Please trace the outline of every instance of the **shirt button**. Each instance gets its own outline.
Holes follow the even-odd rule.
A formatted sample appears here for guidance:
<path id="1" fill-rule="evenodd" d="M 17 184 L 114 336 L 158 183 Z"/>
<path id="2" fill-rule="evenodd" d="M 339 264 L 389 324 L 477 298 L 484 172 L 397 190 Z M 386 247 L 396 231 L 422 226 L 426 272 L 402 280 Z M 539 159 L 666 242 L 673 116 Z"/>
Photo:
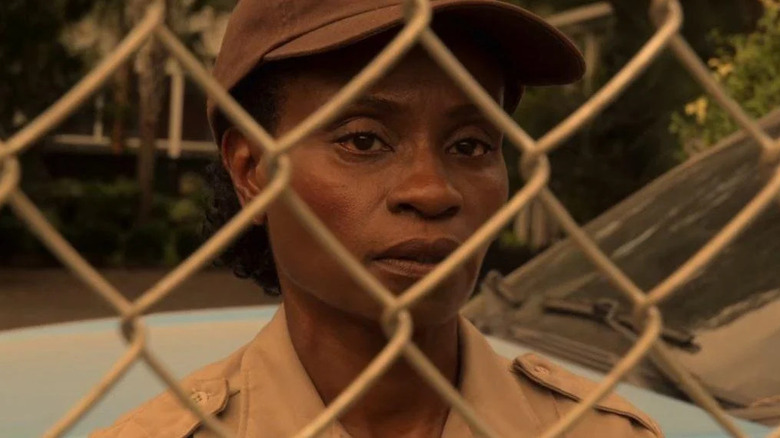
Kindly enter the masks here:
<path id="1" fill-rule="evenodd" d="M 550 372 L 549 369 L 541 365 L 535 365 L 534 368 L 535 373 L 539 374 L 544 376 L 549 375 Z"/>
<path id="2" fill-rule="evenodd" d="M 208 399 L 208 394 L 205 392 L 201 391 L 197 391 L 192 393 L 190 397 L 192 401 L 198 404 L 202 404 L 203 403 Z"/>

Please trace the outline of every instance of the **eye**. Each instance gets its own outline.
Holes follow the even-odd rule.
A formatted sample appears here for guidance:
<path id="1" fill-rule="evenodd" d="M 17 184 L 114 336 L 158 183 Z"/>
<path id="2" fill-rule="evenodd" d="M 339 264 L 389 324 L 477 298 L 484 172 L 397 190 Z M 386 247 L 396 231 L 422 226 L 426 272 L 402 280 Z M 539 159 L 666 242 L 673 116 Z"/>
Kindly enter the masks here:
<path id="1" fill-rule="evenodd" d="M 346 149 L 356 152 L 364 153 L 379 152 L 390 149 L 388 145 L 375 134 L 371 132 L 355 132 L 342 136 L 336 140 L 337 143 Z"/>
<path id="2" fill-rule="evenodd" d="M 493 146 L 483 141 L 471 138 L 459 140 L 447 149 L 447 153 L 454 154 L 464 155 L 468 157 L 478 157 L 483 156 L 491 152 L 494 148 Z"/>

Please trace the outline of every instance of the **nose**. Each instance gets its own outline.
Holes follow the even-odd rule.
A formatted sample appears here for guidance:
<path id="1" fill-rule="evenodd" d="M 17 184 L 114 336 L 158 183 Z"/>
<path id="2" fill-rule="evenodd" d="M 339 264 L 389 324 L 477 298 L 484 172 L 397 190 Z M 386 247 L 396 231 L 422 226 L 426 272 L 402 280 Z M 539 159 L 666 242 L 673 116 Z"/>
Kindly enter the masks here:
<path id="1" fill-rule="evenodd" d="M 387 199 L 388 209 L 394 213 L 408 213 L 424 219 L 433 220 L 447 219 L 456 215 L 461 209 L 463 205 L 463 196 L 452 184 L 441 161 L 431 149 L 426 151 L 415 154 L 413 160 L 405 164 L 397 181 L 389 193 Z"/>

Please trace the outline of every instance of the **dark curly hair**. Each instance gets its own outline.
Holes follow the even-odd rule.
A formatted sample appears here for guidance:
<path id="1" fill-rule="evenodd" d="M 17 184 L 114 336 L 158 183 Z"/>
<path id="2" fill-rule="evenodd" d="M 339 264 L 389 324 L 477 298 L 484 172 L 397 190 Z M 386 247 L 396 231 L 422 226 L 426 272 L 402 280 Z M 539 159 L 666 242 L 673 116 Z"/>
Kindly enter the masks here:
<path id="1" fill-rule="evenodd" d="M 267 294 L 276 296 L 280 295 L 280 287 L 266 226 L 252 225 L 248 228 L 214 261 L 214 265 L 230 267 L 235 275 L 240 278 L 252 278 Z M 257 121 L 271 133 L 275 132 L 278 122 L 278 107 L 281 97 L 280 76 L 284 67 L 280 62 L 257 68 L 249 74 L 231 90 L 231 94 Z M 230 175 L 218 159 L 208 165 L 206 169 L 207 178 L 212 190 L 210 205 L 204 219 L 203 233 L 206 238 L 213 235 L 237 214 L 241 209 Z M 218 111 L 215 115 L 215 137 L 218 143 L 227 129 L 232 126 L 222 113 Z"/>

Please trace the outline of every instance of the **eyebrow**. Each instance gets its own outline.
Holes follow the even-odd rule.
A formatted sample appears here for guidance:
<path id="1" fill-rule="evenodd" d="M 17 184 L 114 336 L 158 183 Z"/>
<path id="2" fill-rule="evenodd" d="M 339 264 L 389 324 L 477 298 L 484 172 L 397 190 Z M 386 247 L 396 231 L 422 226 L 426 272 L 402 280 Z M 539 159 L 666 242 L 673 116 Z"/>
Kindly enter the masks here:
<path id="1" fill-rule="evenodd" d="M 400 111 L 404 109 L 404 105 L 388 99 L 374 96 L 362 96 L 355 100 L 349 107 L 346 112 L 351 112 L 357 110 L 366 110 L 377 113 L 388 113 Z"/>

